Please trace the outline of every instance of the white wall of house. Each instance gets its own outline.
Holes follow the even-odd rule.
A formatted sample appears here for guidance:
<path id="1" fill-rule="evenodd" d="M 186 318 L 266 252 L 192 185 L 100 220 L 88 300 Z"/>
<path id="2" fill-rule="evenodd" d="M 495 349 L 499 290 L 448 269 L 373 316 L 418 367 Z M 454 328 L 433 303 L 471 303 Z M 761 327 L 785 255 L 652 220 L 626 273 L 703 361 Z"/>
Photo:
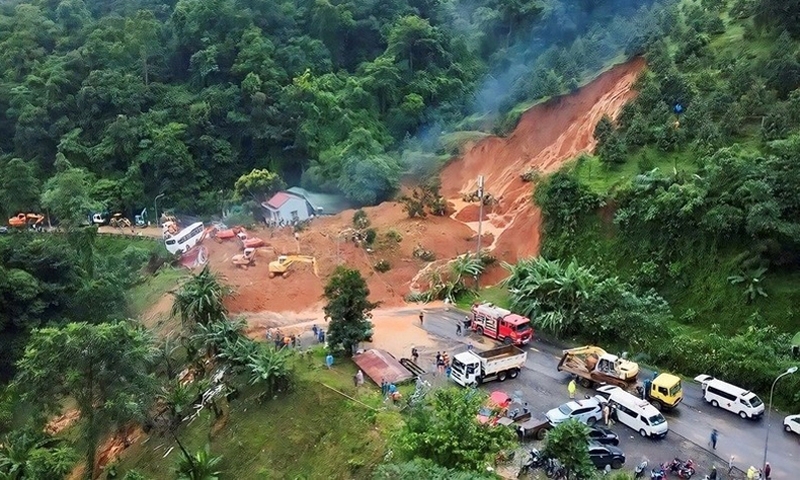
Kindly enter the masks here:
<path id="1" fill-rule="evenodd" d="M 278 209 L 276 210 L 264 208 L 265 216 L 269 214 L 270 218 L 266 218 L 267 222 L 279 223 L 282 219 L 285 224 L 290 224 L 296 221 L 302 221 L 308 219 L 309 217 L 308 205 L 305 199 L 292 196 Z"/>

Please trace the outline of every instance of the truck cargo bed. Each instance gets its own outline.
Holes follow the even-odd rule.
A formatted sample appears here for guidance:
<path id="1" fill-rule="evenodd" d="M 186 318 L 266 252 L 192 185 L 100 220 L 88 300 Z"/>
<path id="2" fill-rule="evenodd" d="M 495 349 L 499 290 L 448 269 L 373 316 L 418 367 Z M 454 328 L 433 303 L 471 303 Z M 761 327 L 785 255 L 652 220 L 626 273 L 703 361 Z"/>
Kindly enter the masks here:
<path id="1" fill-rule="evenodd" d="M 477 355 L 482 358 L 489 360 L 501 359 L 504 358 L 518 355 L 524 352 L 519 348 L 513 345 L 507 345 L 481 352 L 473 352 Z"/>

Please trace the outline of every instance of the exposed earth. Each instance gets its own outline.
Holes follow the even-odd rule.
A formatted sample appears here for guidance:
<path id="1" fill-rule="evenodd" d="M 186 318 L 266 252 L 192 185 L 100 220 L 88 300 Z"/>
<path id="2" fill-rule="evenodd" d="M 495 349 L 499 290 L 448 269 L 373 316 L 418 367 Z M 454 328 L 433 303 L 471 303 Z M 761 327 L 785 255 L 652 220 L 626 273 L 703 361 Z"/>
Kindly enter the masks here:
<path id="1" fill-rule="evenodd" d="M 227 302 L 230 312 L 246 314 L 255 328 L 320 319 L 324 280 L 339 263 L 359 269 L 367 280 L 372 299 L 389 308 L 404 305 L 406 295 L 425 287 L 425 272 L 476 247 L 478 204 L 464 202 L 461 194 L 475 191 L 477 176 L 485 175 L 486 191 L 499 200 L 498 204 L 486 210 L 482 241 L 498 260 L 513 263 L 519 258 L 538 254 L 541 214 L 530 200 L 533 184 L 522 181 L 520 175 L 532 168 L 544 173 L 553 172 L 580 153 L 594 148 L 593 130 L 598 120 L 605 114 L 614 117 L 635 93 L 630 89 L 646 63 L 637 59 L 610 69 L 578 92 L 537 105 L 523 114 L 517 127 L 508 137 L 488 137 L 464 148 L 464 156 L 452 160 L 441 173 L 442 192 L 454 212 L 448 217 L 427 216 L 423 219 L 408 219 L 401 203 L 389 202 L 364 209 L 379 236 L 371 252 L 343 239 L 337 240 L 337 235 L 352 227 L 353 210 L 334 216 L 315 219 L 307 230 L 300 232 L 297 241 L 290 229 L 248 232 L 265 240 L 268 246 L 259 250 L 256 265 L 246 270 L 231 265 L 231 257 L 241 252 L 237 241 L 205 241 L 211 267 L 233 291 Z M 308 264 L 294 264 L 288 278 L 268 278 L 267 264 L 279 254 L 313 255 L 318 261 L 319 278 Z M 414 257 L 413 252 L 418 247 L 434 252 L 437 260 L 433 265 Z M 484 276 L 483 285 L 495 283 L 505 275 L 499 264 Z M 379 260 L 387 260 L 392 268 L 383 274 L 373 268 Z M 388 240 L 387 234 L 392 229 L 403 237 L 399 243 Z"/>

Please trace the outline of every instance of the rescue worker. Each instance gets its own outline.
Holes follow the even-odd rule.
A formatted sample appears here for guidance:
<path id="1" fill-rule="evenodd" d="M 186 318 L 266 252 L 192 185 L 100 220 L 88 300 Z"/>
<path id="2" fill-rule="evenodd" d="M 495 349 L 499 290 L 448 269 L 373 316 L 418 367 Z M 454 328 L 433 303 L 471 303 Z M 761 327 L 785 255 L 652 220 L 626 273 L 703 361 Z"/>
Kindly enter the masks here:
<path id="1" fill-rule="evenodd" d="M 567 388 L 568 388 L 569 397 L 570 399 L 574 399 L 575 398 L 576 388 L 576 383 L 574 379 L 571 379 L 569 383 Z"/>

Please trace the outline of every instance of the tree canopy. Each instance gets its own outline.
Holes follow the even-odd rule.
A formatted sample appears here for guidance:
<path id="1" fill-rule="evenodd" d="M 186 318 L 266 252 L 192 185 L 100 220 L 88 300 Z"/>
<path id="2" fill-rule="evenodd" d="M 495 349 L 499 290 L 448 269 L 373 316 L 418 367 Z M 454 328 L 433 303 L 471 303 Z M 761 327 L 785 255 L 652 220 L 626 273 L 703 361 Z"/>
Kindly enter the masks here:
<path id="1" fill-rule="evenodd" d="M 148 373 L 151 349 L 149 335 L 126 322 L 93 325 L 85 323 L 72 323 L 60 328 L 46 328 L 34 331 L 19 363 L 19 371 L 15 381 L 27 402 L 44 407 L 43 413 L 56 413 L 63 406 L 61 402 L 68 398 L 74 400 L 83 422 L 82 435 L 86 445 L 87 478 L 92 478 L 96 447 L 104 428 L 111 423 L 119 424 L 132 419 L 141 419 L 152 401 L 153 387 L 152 377 Z"/>
<path id="2" fill-rule="evenodd" d="M 372 335 L 371 311 L 379 305 L 368 300 L 369 290 L 365 281 L 358 270 L 338 266 L 334 271 L 324 289 L 324 295 L 327 300 L 327 304 L 324 308 L 325 314 L 331 319 L 328 331 L 328 343 L 333 350 L 343 349 L 348 352 L 352 352 L 359 342 L 370 339 Z"/>
<path id="3" fill-rule="evenodd" d="M 479 391 L 454 387 L 434 390 L 429 404 L 423 404 L 415 407 L 398 436 L 398 441 L 404 452 L 412 458 L 428 459 L 443 467 L 467 471 L 479 471 L 484 469 L 486 464 L 492 462 L 500 451 L 514 444 L 515 437 L 511 429 L 480 423 L 476 420 L 476 414 L 486 399 Z"/>
<path id="4" fill-rule="evenodd" d="M 97 5 L 78 0 L 49 3 L 6 4 L 0 10 L 0 130 L 0 199 L 6 211 L 52 208 L 54 218 L 68 222 L 85 216 L 92 200 L 132 215 L 164 192 L 163 206 L 194 213 L 217 211 L 216 191 L 232 191 L 237 180 L 255 170 L 274 173 L 291 185 L 344 194 L 359 203 L 381 202 L 397 190 L 399 174 L 411 168 L 400 152 L 407 140 L 436 126 L 454 123 L 473 111 L 504 114 L 514 102 L 561 93 L 629 46 L 631 38 L 647 37 L 652 29 L 645 21 L 673 0 L 649 0 L 629 5 L 612 0 L 589 2 L 522 0 L 510 2 L 493 0 L 437 2 L 398 1 L 313 1 L 182 0 L 158 5 L 147 0 Z M 84 188 L 75 198 L 57 194 L 72 186 L 82 186 L 91 176 L 106 183 L 95 192 Z M 542 55 L 526 55 L 529 45 L 545 43 Z M 57 156 L 68 161 L 72 169 L 62 172 L 58 167 Z"/>

